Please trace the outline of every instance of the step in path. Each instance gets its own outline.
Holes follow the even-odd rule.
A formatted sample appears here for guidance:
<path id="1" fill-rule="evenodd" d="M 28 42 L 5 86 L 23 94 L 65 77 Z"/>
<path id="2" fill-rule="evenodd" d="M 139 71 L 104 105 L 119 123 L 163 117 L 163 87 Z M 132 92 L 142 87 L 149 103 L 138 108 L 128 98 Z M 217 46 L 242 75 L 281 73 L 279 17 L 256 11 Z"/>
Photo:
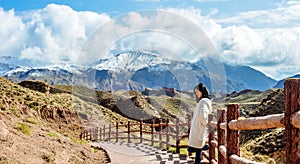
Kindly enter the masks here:
<path id="1" fill-rule="evenodd" d="M 187 156 L 183 154 L 175 154 L 171 152 L 167 151 L 164 151 L 147 144 L 141 143 L 137 143 L 115 142 L 90 142 L 91 146 L 98 147 L 100 147 L 107 151 L 108 155 L 110 158 L 112 164 L 125 164 L 123 163 L 130 164 L 175 164 L 193 164 L 195 160 L 191 157 Z M 203 161 L 202 163 L 207 163 L 207 161 Z"/>

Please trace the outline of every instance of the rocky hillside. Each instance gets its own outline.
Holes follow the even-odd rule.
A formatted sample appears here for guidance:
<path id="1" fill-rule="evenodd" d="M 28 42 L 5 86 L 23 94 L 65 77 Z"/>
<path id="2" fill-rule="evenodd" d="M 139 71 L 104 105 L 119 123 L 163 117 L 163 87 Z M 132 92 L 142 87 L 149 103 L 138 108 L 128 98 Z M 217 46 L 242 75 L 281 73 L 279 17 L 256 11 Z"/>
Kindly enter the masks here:
<path id="1" fill-rule="evenodd" d="M 157 90 L 152 94 L 143 95 L 142 93 L 133 90 L 127 91 L 124 90 L 115 92 L 105 92 L 91 89 L 86 87 L 80 86 L 58 85 L 53 87 L 52 87 L 50 92 L 65 93 L 71 93 L 85 102 L 89 102 L 101 108 L 100 110 L 103 116 L 98 117 L 95 119 L 104 119 L 108 122 L 114 123 L 117 121 L 125 123 L 129 120 L 133 121 L 142 119 L 146 121 L 152 119 L 165 118 L 169 118 L 171 119 L 177 117 L 184 119 L 186 113 L 190 113 L 194 106 L 196 101 L 187 94 L 174 91 L 172 96 L 168 95 L 165 91 L 165 89 Z M 83 111 L 78 113 L 84 115 Z"/>
<path id="2" fill-rule="evenodd" d="M 80 132 L 84 127 L 83 122 L 78 113 L 73 105 L 77 101 L 83 104 L 88 105 L 77 98 L 65 93 L 57 94 L 52 94 L 43 90 L 38 91 L 29 89 L 0 77 L 0 149 L 0 163 L 100 163 L 106 163 L 110 161 L 104 150 L 99 150 L 95 148 L 91 148 L 87 142 L 81 141 L 78 137 Z M 35 89 L 40 90 L 44 84 L 41 84 Z"/>

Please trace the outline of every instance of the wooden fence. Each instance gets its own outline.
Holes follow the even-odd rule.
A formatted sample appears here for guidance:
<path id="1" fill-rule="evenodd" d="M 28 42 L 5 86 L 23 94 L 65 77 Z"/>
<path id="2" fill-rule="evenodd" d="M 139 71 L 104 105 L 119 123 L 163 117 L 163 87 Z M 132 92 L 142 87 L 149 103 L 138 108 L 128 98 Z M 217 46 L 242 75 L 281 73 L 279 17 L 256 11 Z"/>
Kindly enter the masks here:
<path id="1" fill-rule="evenodd" d="M 121 125 L 117 122 L 115 126 L 110 125 L 99 128 L 99 127 L 88 130 L 83 131 L 80 135 L 80 139 L 83 139 L 97 142 L 106 141 L 113 142 L 111 141 L 119 142 L 119 140 L 124 140 L 130 144 L 133 140 L 140 143 L 149 142 L 152 146 L 157 142 L 162 149 L 164 143 L 167 150 L 171 147 L 176 148 L 176 153 L 180 153 L 180 148 L 185 148 L 188 146 L 185 144 L 180 144 L 180 141 L 188 138 L 188 127 L 190 126 L 191 119 L 190 115 L 182 124 L 177 117 L 173 123 L 170 123 L 170 120 L 168 119 L 163 123 L 162 119 L 159 119 L 159 123 L 155 123 L 154 119 L 151 120 L 151 123 L 146 123 L 142 120 L 138 121 L 140 122 L 134 121 L 135 122 L 128 121 L 126 125 L 123 124 Z"/>
<path id="2" fill-rule="evenodd" d="M 240 157 L 239 140 L 239 132 L 242 130 L 264 130 L 272 128 L 286 128 L 286 164 L 300 164 L 300 143 L 299 145 L 300 134 L 299 130 L 300 126 L 300 79 L 287 79 L 284 85 L 285 101 L 285 112 L 281 114 L 276 114 L 258 117 L 252 117 L 243 119 L 239 119 L 240 113 L 238 104 L 231 104 L 227 105 L 227 111 L 223 110 L 217 110 L 217 121 L 214 121 L 214 115 L 209 115 L 209 145 L 210 147 L 209 152 L 203 152 L 203 155 L 208 159 L 210 163 L 227 164 L 233 164 L 237 163 L 240 164 L 257 163 Z M 145 124 L 140 120 L 139 127 L 140 125 L 139 135 L 140 143 L 147 139 L 143 138 L 143 133 L 151 133 L 151 143 L 155 142 L 164 143 L 168 146 L 175 146 L 178 154 L 179 148 L 188 146 L 184 145 L 180 146 L 180 139 L 188 137 L 188 134 L 180 135 L 179 129 L 184 126 L 189 126 L 190 120 L 189 118 L 186 124 L 180 124 L 177 118 L 175 124 L 163 123 L 156 125 L 152 122 L 151 124 Z M 109 140 L 111 139 L 111 126 L 109 126 L 108 138 L 105 137 L 107 128 L 93 129 L 89 131 L 85 131 L 81 134 L 81 138 L 90 140 L 94 139 L 98 141 L 98 139 L 102 140 L 105 138 Z M 128 122 L 127 139 L 129 143 L 131 139 L 130 134 L 138 131 L 130 131 L 131 124 Z M 143 131 L 143 126 L 151 126 L 151 132 Z M 171 144 L 169 138 L 170 136 L 175 137 L 176 144 Z M 116 131 L 115 139 L 118 141 L 118 125 L 115 125 Z M 160 132 L 154 132 L 153 130 L 154 126 L 159 126 Z M 169 133 L 170 127 L 175 127 L 175 134 Z M 159 135 L 159 140 L 155 141 L 153 138 L 154 133 Z M 165 132 L 160 131 L 164 125 L 166 128 Z M 162 142 L 162 136 L 165 135 L 166 140 Z M 218 160 L 215 154 L 216 148 L 218 153 Z M 217 141 L 215 141 L 215 132 L 217 132 Z"/>
<path id="3" fill-rule="evenodd" d="M 252 117 L 244 119 L 239 119 L 240 112 L 238 104 L 231 104 L 227 105 L 227 111 L 223 110 L 217 110 L 217 120 L 215 123 L 213 120 L 214 116 L 211 115 L 209 118 L 209 125 L 211 132 L 209 136 L 209 141 L 210 149 L 209 154 L 205 153 L 203 154 L 209 159 L 210 163 L 217 163 L 222 164 L 233 163 L 237 163 L 241 164 L 246 163 L 257 163 L 240 157 L 239 142 L 239 130 L 264 130 L 274 128 L 285 128 L 286 132 L 286 159 L 285 163 L 290 164 L 300 164 L 300 146 L 299 142 L 300 136 L 299 130 L 300 126 L 300 79 L 286 79 L 284 86 L 284 93 L 285 95 L 284 100 L 285 106 L 284 113 L 280 114 L 274 114 L 265 116 L 257 117 Z M 217 135 L 218 141 L 214 141 L 215 130 L 217 130 Z M 216 159 L 215 153 L 215 149 L 219 150 L 218 151 L 218 159 Z"/>

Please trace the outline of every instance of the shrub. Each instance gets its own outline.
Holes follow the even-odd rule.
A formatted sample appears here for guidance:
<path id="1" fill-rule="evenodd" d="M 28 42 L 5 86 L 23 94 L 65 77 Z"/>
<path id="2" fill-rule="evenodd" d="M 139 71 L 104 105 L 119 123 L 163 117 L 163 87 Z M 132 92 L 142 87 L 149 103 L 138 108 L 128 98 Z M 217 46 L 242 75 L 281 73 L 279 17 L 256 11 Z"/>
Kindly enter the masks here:
<path id="1" fill-rule="evenodd" d="M 6 106 L 2 104 L 0 104 L 0 110 L 6 110 Z"/>
<path id="2" fill-rule="evenodd" d="M 43 154 L 42 157 L 43 161 L 44 159 L 45 161 L 50 163 L 51 161 L 51 163 L 54 162 L 55 159 L 53 155 L 49 154 Z"/>
<path id="3" fill-rule="evenodd" d="M 59 138 L 59 135 L 55 132 L 48 132 L 47 135 L 51 137 Z"/>
<path id="4" fill-rule="evenodd" d="M 17 126 L 16 126 L 18 130 L 27 135 L 30 135 L 31 133 L 31 128 L 27 125 L 29 124 L 23 123 L 19 123 L 21 122 L 17 123 Z"/>
<path id="5" fill-rule="evenodd" d="M 37 125 L 41 124 L 40 123 L 38 119 L 37 121 L 37 119 L 33 117 L 30 117 L 26 119 L 26 122 Z"/>

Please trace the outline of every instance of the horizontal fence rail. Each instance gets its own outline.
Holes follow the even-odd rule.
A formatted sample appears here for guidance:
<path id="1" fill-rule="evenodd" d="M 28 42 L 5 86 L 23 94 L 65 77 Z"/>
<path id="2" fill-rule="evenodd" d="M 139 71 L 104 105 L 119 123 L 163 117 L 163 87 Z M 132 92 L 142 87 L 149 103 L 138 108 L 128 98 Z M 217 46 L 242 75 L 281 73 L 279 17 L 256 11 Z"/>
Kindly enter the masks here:
<path id="1" fill-rule="evenodd" d="M 188 130 L 191 121 L 191 117 L 189 116 L 185 123 L 180 123 L 178 118 L 175 119 L 175 123 L 171 123 L 168 118 L 164 124 L 160 118 L 158 123 L 154 123 L 154 119 L 151 120 L 151 123 L 145 123 L 142 119 L 138 122 L 134 122 L 128 121 L 126 125 L 120 125 L 117 122 L 115 126 L 109 125 L 108 127 L 104 126 L 100 128 L 99 127 L 84 131 L 80 134 L 80 138 L 82 139 L 99 142 L 104 141 L 112 141 L 119 142 L 119 140 L 126 140 L 129 144 L 133 140 L 139 140 L 140 143 L 146 142 L 150 142 L 153 147 L 154 143 L 158 143 L 159 147 L 163 147 L 163 143 L 167 149 L 170 147 L 176 148 L 176 153 L 180 153 L 180 148 L 187 148 L 187 144 L 180 144 L 181 140 L 188 138 Z M 148 138 L 144 137 L 148 134 Z"/>

